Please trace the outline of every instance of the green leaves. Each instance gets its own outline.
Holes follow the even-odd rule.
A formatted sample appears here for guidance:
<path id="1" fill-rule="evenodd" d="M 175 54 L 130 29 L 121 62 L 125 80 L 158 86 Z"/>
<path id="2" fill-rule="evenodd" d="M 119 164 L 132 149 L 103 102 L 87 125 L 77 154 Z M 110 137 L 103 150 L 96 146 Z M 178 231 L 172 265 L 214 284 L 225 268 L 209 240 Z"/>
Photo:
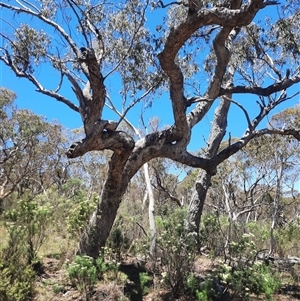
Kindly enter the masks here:
<path id="1" fill-rule="evenodd" d="M 5 217 L 9 232 L 9 246 L 6 252 L 10 252 L 9 248 L 15 249 L 14 243 L 24 247 L 22 252 L 22 248 L 19 248 L 20 252 L 19 256 L 26 256 L 28 264 L 32 264 L 35 259 L 36 259 L 37 253 L 40 248 L 46 237 L 45 233 L 46 233 L 47 226 L 50 220 L 51 207 L 48 205 L 40 206 L 37 201 L 27 199 L 23 200 L 19 200 L 15 207 L 5 212 Z"/>
<path id="2" fill-rule="evenodd" d="M 83 295 L 87 301 L 91 296 L 93 288 L 97 281 L 102 278 L 104 273 L 107 271 L 117 271 L 118 269 L 117 265 L 111 262 L 106 264 L 104 260 L 104 255 L 97 257 L 96 260 L 91 257 L 87 256 L 76 256 L 74 261 L 67 267 L 67 271 L 70 279 L 77 288 Z"/>
<path id="3" fill-rule="evenodd" d="M 288 128 L 300 129 L 300 105 L 298 104 L 293 107 L 289 108 L 288 108 L 273 116 L 271 120 L 270 121 L 270 128 L 274 127 L 277 128 L 281 129 Z"/>
<path id="4" fill-rule="evenodd" d="M 17 28 L 14 34 L 15 40 L 11 44 L 14 64 L 23 72 L 34 73 L 34 67 L 40 64 L 47 54 L 50 40 L 46 33 L 42 30 L 36 30 L 32 28 L 27 24 L 21 24 L 19 28 Z"/>
<path id="5" fill-rule="evenodd" d="M 74 204 L 72 209 L 70 211 L 67 220 L 67 226 L 68 230 L 72 235 L 73 237 L 78 238 L 79 238 L 83 231 L 90 217 L 92 212 L 95 210 L 96 204 L 92 200 L 88 200 L 83 197 L 79 199 L 78 204 Z"/>
<path id="6" fill-rule="evenodd" d="M 13 92 L 9 90 L 2 87 L 0 89 L 0 108 L 1 116 L 0 114 L 1 119 L 3 119 L 7 118 L 7 115 L 3 115 L 2 117 L 2 114 L 5 114 L 4 110 L 9 110 L 10 108 L 8 107 L 12 106 L 13 101 L 16 99 L 16 94 Z"/>
<path id="7" fill-rule="evenodd" d="M 48 123 L 41 117 L 28 110 L 21 110 L 17 109 L 13 102 L 16 96 L 13 92 L 5 89 L 1 89 L 0 94 L 0 105 L 1 103 L 0 117 L 1 121 L 0 126 L 0 147 L 2 151 L 0 153 L 0 161 L 2 172 L 0 175 L 0 182 L 4 183 L 1 197 L 4 198 L 17 190 L 19 194 L 24 193 L 24 189 L 29 189 L 29 183 L 33 195 L 38 191 L 50 185 L 48 177 L 47 185 L 45 181 L 46 174 L 53 173 L 56 168 L 57 161 L 60 157 L 62 153 L 62 148 L 57 147 L 61 140 L 61 127 L 57 125 Z M 56 166 L 52 169 L 50 166 Z"/>
<path id="8" fill-rule="evenodd" d="M 76 256 L 75 261 L 71 263 L 67 270 L 70 278 L 72 282 L 76 285 L 78 290 L 83 293 L 87 296 L 89 296 L 93 287 L 97 281 L 97 271 L 96 267 L 94 263 L 94 259 L 88 256 Z"/>

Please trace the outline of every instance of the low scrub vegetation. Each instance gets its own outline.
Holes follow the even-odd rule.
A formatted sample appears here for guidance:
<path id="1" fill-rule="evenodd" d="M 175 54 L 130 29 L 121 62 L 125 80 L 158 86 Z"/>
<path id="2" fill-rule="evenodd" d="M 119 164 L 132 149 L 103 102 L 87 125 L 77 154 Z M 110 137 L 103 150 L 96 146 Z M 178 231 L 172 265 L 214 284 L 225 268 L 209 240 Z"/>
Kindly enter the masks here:
<path id="1" fill-rule="evenodd" d="M 299 166 L 291 163 L 300 156 L 295 150 L 298 144 L 294 141 L 284 144 L 280 138 L 261 138 L 220 166 L 218 174 L 212 178 L 202 213 L 199 233 L 187 231 L 187 215 L 194 193 L 193 186 L 197 175 L 195 170 L 176 165 L 176 169 L 185 173 L 181 180 L 174 174 L 175 166 L 163 159 L 152 160 L 149 169 L 154 201 L 153 220 L 149 219 L 149 199 L 143 171 L 138 172 L 131 182 L 123 199 L 106 245 L 97 258 L 76 255 L 77 245 L 96 207 L 104 183 L 100 175 L 106 172 L 110 154 L 104 152 L 102 158 L 92 152 L 82 158 L 66 161 L 63 155 L 63 146 L 74 133 L 65 132 L 58 124 L 51 124 L 27 111 L 19 111 L 10 103 L 11 112 L 7 116 L 7 126 L 0 125 L 8 145 L 9 156 L 1 163 L 3 181 L 0 203 L 0 301 L 55 300 L 191 300 L 205 301 L 226 300 L 284 300 L 285 296 L 299 298 L 300 273 L 299 216 L 300 194 L 294 188 L 299 178 Z M 19 123 L 20 131 L 15 131 L 13 124 Z M 9 149 L 18 144 L 13 151 Z"/>

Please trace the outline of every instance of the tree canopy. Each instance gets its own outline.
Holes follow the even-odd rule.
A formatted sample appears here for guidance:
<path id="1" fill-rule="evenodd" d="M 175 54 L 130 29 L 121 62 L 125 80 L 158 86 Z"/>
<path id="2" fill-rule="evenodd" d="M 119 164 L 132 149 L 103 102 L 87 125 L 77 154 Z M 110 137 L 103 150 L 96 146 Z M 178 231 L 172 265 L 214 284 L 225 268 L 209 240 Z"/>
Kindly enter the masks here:
<path id="1" fill-rule="evenodd" d="M 1 114 L 0 119 L 1 123 L 0 134 L 0 146 L 1 150 L 0 157 L 0 169 L 1 167 L 0 180 L 1 184 L 0 189 L 0 200 L 3 200 L 17 190 L 20 197 L 26 189 L 31 188 L 31 192 L 32 196 L 44 191 L 52 185 L 58 182 L 57 171 L 62 168 L 63 145 L 60 125 L 48 123 L 40 117 L 28 110 L 22 110 L 18 109 L 13 102 L 16 97 L 14 93 L 1 87 L 0 92 L 0 110 Z"/>
<path id="2" fill-rule="evenodd" d="M 260 126 L 265 117 L 277 106 L 296 97 L 299 92 L 294 87 L 300 80 L 299 58 L 300 22 L 299 2 L 292 0 L 284 2 L 256 0 L 244 1 L 237 0 L 225 1 L 187 1 L 175 2 L 126 0 L 117 2 L 74 0 L 54 1 L 49 0 L 33 1 L 1 1 L 0 7 L 7 12 L 3 21 L 1 53 L 1 61 L 19 77 L 29 80 L 37 91 L 63 103 L 81 116 L 85 134 L 84 139 L 73 143 L 66 153 L 69 158 L 75 158 L 91 151 L 112 150 L 107 176 L 98 205 L 80 241 L 78 253 L 97 257 L 100 249 L 105 244 L 122 198 L 131 179 L 142 166 L 153 158 L 162 157 L 201 169 L 195 184 L 197 195 L 192 199 L 187 219 L 187 229 L 198 232 L 201 213 L 211 178 L 216 172 L 219 164 L 243 148 L 252 140 L 263 135 L 278 134 L 300 139 L 299 127 Z M 164 93 L 169 93 L 174 123 L 140 138 L 130 131 L 122 131 L 119 126 L 122 121 L 129 123 L 128 112 L 141 102 L 145 102 L 145 108 Z M 189 152 L 188 147 L 192 135 L 201 136 L 193 128 L 203 120 L 214 104 L 216 108 L 206 148 L 198 156 Z M 234 106 L 239 108 L 247 124 L 243 135 L 234 140 L 229 139 L 227 145 L 219 150 L 230 120 L 228 116 Z M 55 87 L 39 75 L 51 68 L 57 73 L 57 82 Z M 106 106 L 117 113 L 117 120 L 107 120 L 105 114 Z M 248 102 L 257 104 L 257 111 L 254 115 L 249 113 L 244 105 Z M 64 87 L 72 88 L 73 94 L 65 93 Z M 117 98 L 115 89 L 120 92 Z"/>

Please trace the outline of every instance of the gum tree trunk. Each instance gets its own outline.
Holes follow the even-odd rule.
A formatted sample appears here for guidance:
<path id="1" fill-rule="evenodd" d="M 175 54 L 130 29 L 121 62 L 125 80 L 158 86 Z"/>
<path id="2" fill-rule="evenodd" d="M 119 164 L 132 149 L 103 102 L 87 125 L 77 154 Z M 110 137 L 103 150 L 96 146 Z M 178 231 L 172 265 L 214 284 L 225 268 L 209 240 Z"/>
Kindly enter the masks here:
<path id="1" fill-rule="evenodd" d="M 189 232 L 199 233 L 200 223 L 204 205 L 209 187 L 210 187 L 212 175 L 208 173 L 204 170 L 200 170 L 195 183 L 195 192 L 190 202 L 187 216 L 186 221 L 186 226 Z M 230 102 L 228 98 L 223 97 L 219 106 L 215 111 L 215 117 L 210 137 L 208 142 L 208 146 L 206 152 L 206 158 L 213 158 L 218 151 L 221 142 L 225 134 L 226 130 L 227 120 L 227 116 L 230 106 Z"/>
<path id="2" fill-rule="evenodd" d="M 84 232 L 78 245 L 77 255 L 82 255 L 86 254 L 94 258 L 98 258 L 100 250 L 104 247 L 116 217 L 119 206 L 120 203 L 128 185 L 128 181 L 122 178 L 122 165 L 119 166 L 120 160 L 113 155 L 110 162 L 109 170 L 109 174 L 105 183 L 99 202 L 95 211 L 90 219 L 89 223 Z"/>

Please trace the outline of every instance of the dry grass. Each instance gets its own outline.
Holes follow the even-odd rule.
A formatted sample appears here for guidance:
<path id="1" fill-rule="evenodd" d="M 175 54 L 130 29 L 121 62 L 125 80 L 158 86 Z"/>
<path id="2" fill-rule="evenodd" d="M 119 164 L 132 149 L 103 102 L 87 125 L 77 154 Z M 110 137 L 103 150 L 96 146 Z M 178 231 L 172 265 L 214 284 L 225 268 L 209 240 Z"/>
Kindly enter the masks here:
<path id="1" fill-rule="evenodd" d="M 0 250 L 6 247 L 7 243 L 8 234 L 7 230 L 2 223 L 1 221 L 0 223 Z"/>
<path id="2" fill-rule="evenodd" d="M 49 229 L 48 236 L 41 248 L 38 255 L 43 262 L 44 272 L 37 280 L 35 288 L 36 295 L 33 300 L 38 301 L 78 301 L 82 300 L 82 296 L 70 282 L 65 268 L 64 263 L 74 259 L 76 247 L 77 243 L 66 236 L 58 233 Z M 139 272 L 133 262 L 135 257 L 130 257 L 131 259 L 125 266 L 123 273 L 128 279 L 120 277 L 113 279 L 107 274 L 102 281 L 97 284 L 93 292 L 91 301 L 159 301 L 175 301 L 167 291 L 158 286 L 150 288 L 149 292 L 145 297 L 138 294 L 128 292 L 128 287 L 131 286 L 131 290 L 135 290 L 138 286 L 136 276 Z M 274 296 L 274 301 L 300 301 L 300 288 L 295 285 L 298 281 L 292 278 L 290 273 L 282 273 L 283 282 L 286 284 L 293 284 L 293 290 L 283 290 L 282 293 Z M 195 273 L 199 276 L 203 278 L 218 265 L 217 261 L 212 262 L 209 258 L 202 257 L 198 257 L 194 266 Z M 0 223 L 0 250 L 6 245 L 8 233 L 4 226 Z M 295 266 L 294 273 L 299 280 L 300 270 L 300 266 Z M 177 300 L 184 301 L 188 300 L 186 295 Z M 263 300 L 265 299 L 256 297 L 252 300 Z"/>

